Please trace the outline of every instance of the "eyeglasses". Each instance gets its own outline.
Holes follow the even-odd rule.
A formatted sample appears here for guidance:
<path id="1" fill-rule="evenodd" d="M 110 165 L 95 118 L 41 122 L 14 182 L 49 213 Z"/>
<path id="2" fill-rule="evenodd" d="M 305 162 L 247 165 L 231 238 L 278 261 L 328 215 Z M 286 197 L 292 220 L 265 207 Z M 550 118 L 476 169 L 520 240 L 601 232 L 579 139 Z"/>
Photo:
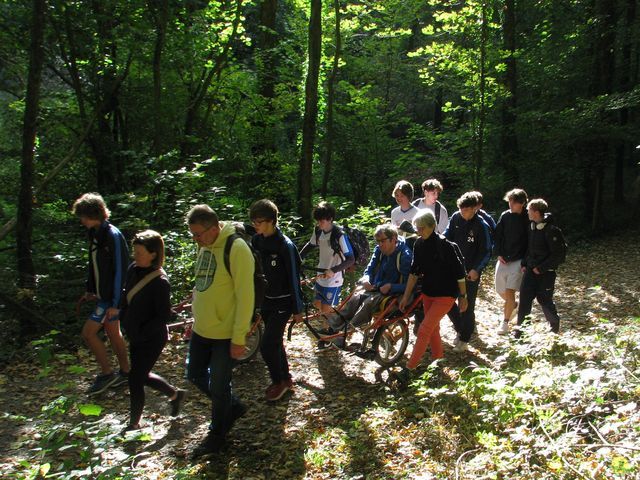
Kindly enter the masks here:
<path id="1" fill-rule="evenodd" d="M 208 231 L 212 228 L 213 228 L 214 225 L 212 225 L 210 226 L 201 232 L 191 232 L 191 236 L 195 239 L 199 239 L 200 238 Z"/>
<path id="2" fill-rule="evenodd" d="M 389 237 L 384 237 L 382 238 L 376 238 L 376 242 L 379 244 L 381 244 L 386 241 L 391 240 L 391 238 Z"/>

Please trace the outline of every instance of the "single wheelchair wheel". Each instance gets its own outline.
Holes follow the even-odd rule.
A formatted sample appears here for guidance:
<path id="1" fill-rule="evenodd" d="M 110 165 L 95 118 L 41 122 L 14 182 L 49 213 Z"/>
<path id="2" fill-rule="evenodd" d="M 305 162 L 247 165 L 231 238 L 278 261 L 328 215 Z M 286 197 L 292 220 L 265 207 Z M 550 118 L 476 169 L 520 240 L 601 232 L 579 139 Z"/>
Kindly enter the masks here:
<path id="1" fill-rule="evenodd" d="M 384 367 L 388 367 L 393 365 L 398 362 L 403 355 L 407 347 L 409 339 L 409 332 L 407 324 L 404 320 L 400 320 L 392 324 L 382 326 L 376 331 L 372 345 L 375 355 L 374 360 L 380 365 Z"/>
<path id="2" fill-rule="evenodd" d="M 257 324 L 253 324 L 249 332 L 246 337 L 246 343 L 245 354 L 241 358 L 237 359 L 237 363 L 246 363 L 250 361 L 257 353 L 259 349 L 264 331 L 264 322 L 260 320 Z"/>

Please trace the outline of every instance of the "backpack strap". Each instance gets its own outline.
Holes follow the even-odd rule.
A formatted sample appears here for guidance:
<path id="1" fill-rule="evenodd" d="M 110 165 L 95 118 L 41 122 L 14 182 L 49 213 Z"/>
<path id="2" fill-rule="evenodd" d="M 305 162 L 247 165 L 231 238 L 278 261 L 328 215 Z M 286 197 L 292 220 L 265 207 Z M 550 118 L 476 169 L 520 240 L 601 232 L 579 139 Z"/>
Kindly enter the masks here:
<path id="1" fill-rule="evenodd" d="M 440 217 L 441 207 L 442 209 L 442 205 L 437 199 L 436 201 L 435 206 L 435 210 L 436 228 L 439 223 Z"/>
<path id="2" fill-rule="evenodd" d="M 417 198 L 419 199 L 414 200 L 412 203 L 413 206 L 418 207 L 418 206 L 420 203 L 421 198 Z"/>
<path id="3" fill-rule="evenodd" d="M 144 276 L 141 280 L 137 282 L 134 286 L 127 294 L 127 304 L 131 305 L 131 302 L 135 295 L 154 279 L 166 273 L 162 268 L 153 271 Z"/>
<path id="4" fill-rule="evenodd" d="M 339 226 L 334 224 L 331 231 L 329 243 L 334 253 L 339 256 L 344 260 L 344 256 L 342 254 L 342 250 L 339 243 L 340 239 L 343 234 L 342 230 Z"/>
<path id="5" fill-rule="evenodd" d="M 241 238 L 241 235 L 237 233 L 233 233 L 226 239 L 223 255 L 223 261 L 229 275 L 231 275 L 230 264 L 230 253 L 233 243 L 236 239 Z"/>

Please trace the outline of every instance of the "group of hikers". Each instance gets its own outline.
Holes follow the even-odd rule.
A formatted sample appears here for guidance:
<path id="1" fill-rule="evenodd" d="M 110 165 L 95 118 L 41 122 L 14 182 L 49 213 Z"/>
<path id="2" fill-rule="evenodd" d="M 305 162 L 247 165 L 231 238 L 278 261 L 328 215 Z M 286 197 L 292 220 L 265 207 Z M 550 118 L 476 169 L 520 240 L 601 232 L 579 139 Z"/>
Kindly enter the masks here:
<path id="1" fill-rule="evenodd" d="M 553 299 L 556 270 L 564 256 L 564 238 L 553 222 L 543 199 L 528 200 L 525 191 L 516 188 L 504 195 L 510 206 L 496 222 L 483 209 L 481 193 L 467 191 L 457 201 L 457 211 L 448 217 L 446 208 L 438 201 L 443 186 L 433 178 L 422 183 L 423 197 L 414 202 L 411 182 L 399 181 L 392 192 L 398 206 L 391 211 L 391 223 L 378 226 L 374 234 L 376 246 L 354 292 L 337 313 L 343 282 L 343 272 L 355 263 L 354 246 L 345 232 L 335 224 L 336 210 L 329 202 L 320 202 L 312 211 L 316 227 L 301 251 L 278 227 L 278 207 L 266 198 L 253 203 L 248 212 L 254 235 L 246 242 L 233 221 L 222 221 L 208 204 L 194 205 L 186 215 L 186 224 L 198 248 L 192 299 L 193 327 L 190 337 L 186 377 L 213 402 L 208 433 L 192 453 L 194 457 L 222 450 L 229 431 L 248 408 L 232 393 L 232 372 L 235 361 L 244 355 L 246 336 L 257 311 L 266 327 L 259 347 L 272 383 L 265 389 L 265 400 L 276 402 L 294 387 L 283 338 L 289 320 L 302 321 L 301 261 L 311 249 L 318 248 L 313 304 L 326 320 L 323 333 L 366 327 L 386 297 L 397 296 L 400 309 L 404 311 L 420 291 L 423 308 L 415 311 L 416 339 L 412 353 L 398 378 L 407 382 L 429 348 L 433 360 L 444 356 L 439 321 L 448 313 L 457 335 L 454 351 L 464 353 L 475 330 L 475 303 L 481 276 L 493 252 L 497 257 L 495 288 L 504 300 L 504 315 L 496 327 L 499 334 L 508 334 L 510 322 L 517 318 L 514 336 L 519 337 L 535 298 L 539 302 L 553 332 L 559 333 L 559 319 Z M 85 299 L 96 299 L 96 307 L 83 325 L 82 336 L 101 369 L 87 392 L 91 396 L 127 383 L 130 391 L 130 416 L 124 431 L 139 430 L 145 401 L 145 385 L 167 395 L 170 415 L 177 417 L 187 393 L 151 371 L 168 340 L 167 324 L 171 316 L 170 283 L 162 267 L 165 258 L 163 237 L 151 229 L 135 234 L 132 243 L 134 261 L 129 265 L 128 245 L 122 233 L 109 221 L 110 211 L 101 195 L 87 192 L 76 200 L 72 210 L 89 233 L 88 279 Z M 112 368 L 105 345 L 97 334 L 103 328 L 120 365 L 118 372 Z M 256 272 L 267 279 L 256 311 Z M 129 340 L 129 353 L 120 329 L 121 325 Z M 320 341 L 317 349 L 331 347 L 333 343 Z M 343 338 L 332 342 L 343 347 Z"/>

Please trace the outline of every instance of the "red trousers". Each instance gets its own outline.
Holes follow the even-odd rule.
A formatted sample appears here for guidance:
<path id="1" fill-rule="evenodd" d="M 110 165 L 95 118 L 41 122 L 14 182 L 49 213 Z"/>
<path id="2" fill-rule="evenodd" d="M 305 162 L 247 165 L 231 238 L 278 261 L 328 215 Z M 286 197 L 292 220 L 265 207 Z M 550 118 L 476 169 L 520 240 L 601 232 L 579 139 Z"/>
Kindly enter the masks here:
<path id="1" fill-rule="evenodd" d="M 414 369 L 418 366 L 428 346 L 431 348 L 431 358 L 434 360 L 443 357 L 443 349 L 440 334 L 440 321 L 449 311 L 456 300 L 452 297 L 433 297 L 423 296 L 423 300 L 424 318 L 419 328 L 417 339 L 409 360 L 407 364 L 407 368 Z"/>

